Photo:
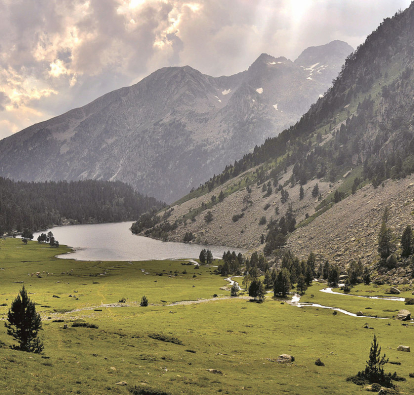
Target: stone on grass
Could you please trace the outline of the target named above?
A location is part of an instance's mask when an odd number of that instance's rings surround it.
[[[410,346],[399,345],[397,349],[397,351],[410,352]]]
[[[395,287],[391,287],[390,289],[385,292],[391,294],[396,294],[396,295],[400,294],[400,290],[399,289]]]
[[[411,314],[409,310],[403,309],[399,311],[396,317],[398,319],[404,321],[410,320],[411,316]]]
[[[120,381],[120,382],[115,383],[115,385],[126,386],[127,384],[128,383],[124,381]]]
[[[277,361],[279,363],[289,363],[294,362],[295,358],[292,356],[288,354],[282,354],[278,356]]]

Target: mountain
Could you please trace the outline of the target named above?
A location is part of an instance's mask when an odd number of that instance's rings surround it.
[[[208,244],[226,245],[264,252],[269,258],[277,261],[281,251],[288,248],[301,259],[306,259],[311,252],[315,253],[319,262],[329,261],[345,267],[355,260],[370,266],[391,269],[411,275],[412,267],[400,257],[401,249],[399,241],[405,227],[413,224],[414,202],[413,198],[414,174],[414,48],[411,38],[414,34],[414,2],[408,9],[384,20],[359,49],[346,58],[345,65],[327,93],[315,103],[297,123],[255,149],[197,189],[157,216],[143,216],[133,227],[133,231],[166,240],[188,240]],[[389,249],[385,255],[395,253],[400,261],[396,267],[394,257],[389,262],[378,251],[380,229],[387,229]],[[301,58],[313,59],[306,51]]]
[[[337,75],[346,56],[353,51],[345,42],[335,41],[327,45],[309,48],[294,62],[282,57],[277,58],[263,54],[245,71],[232,76],[210,77],[188,66],[161,68],[131,87],[126,87],[107,94],[87,105],[33,126],[0,141],[0,175],[8,178],[31,181],[96,179],[126,182],[139,191],[167,202],[172,202],[223,169],[227,165],[278,133],[298,119],[328,88]]]

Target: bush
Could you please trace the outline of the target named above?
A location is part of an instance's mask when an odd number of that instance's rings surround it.
[[[140,306],[146,307],[147,305],[148,307],[148,300],[146,296],[144,295],[141,300]]]
[[[240,213],[242,214],[237,214],[233,215],[232,220],[233,222],[237,222],[238,220],[244,216],[244,213]]]
[[[98,329],[100,327],[96,326],[98,325],[92,324],[81,322],[74,322],[72,325],[72,327],[81,327],[94,329]]]
[[[157,333],[152,333],[154,334],[150,334],[147,336],[153,339],[165,342],[173,343],[174,344],[183,345],[182,341],[175,337],[163,334]]]
[[[129,387],[129,392],[133,395],[171,395],[171,393],[156,389],[153,389],[146,386],[135,386],[130,388]]]
[[[267,220],[265,216],[262,216],[259,221],[259,225],[263,225],[266,224]]]

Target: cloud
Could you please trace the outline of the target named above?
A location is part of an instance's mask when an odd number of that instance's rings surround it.
[[[9,113],[10,117],[0,125],[3,136],[9,126],[9,134],[34,122],[84,104],[111,90],[136,82],[160,67],[189,65],[207,74],[215,76],[232,74],[244,70],[263,52],[276,56],[285,56],[293,60],[307,47],[324,44],[335,39],[341,39],[356,47],[383,19],[408,6],[410,0],[346,0],[305,2],[301,0],[51,0],[2,0],[0,6],[0,103],[2,114]]]

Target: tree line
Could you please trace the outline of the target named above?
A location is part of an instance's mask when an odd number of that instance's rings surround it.
[[[90,223],[116,222],[136,219],[142,214],[154,208],[159,209],[164,205],[154,198],[145,196],[135,191],[128,185],[118,181],[114,182],[90,180],[81,181],[35,182],[13,181],[9,179],[0,177],[0,236],[5,233],[20,232],[27,228],[33,231],[45,229],[53,225],[59,225],[66,221],[79,224]]]

